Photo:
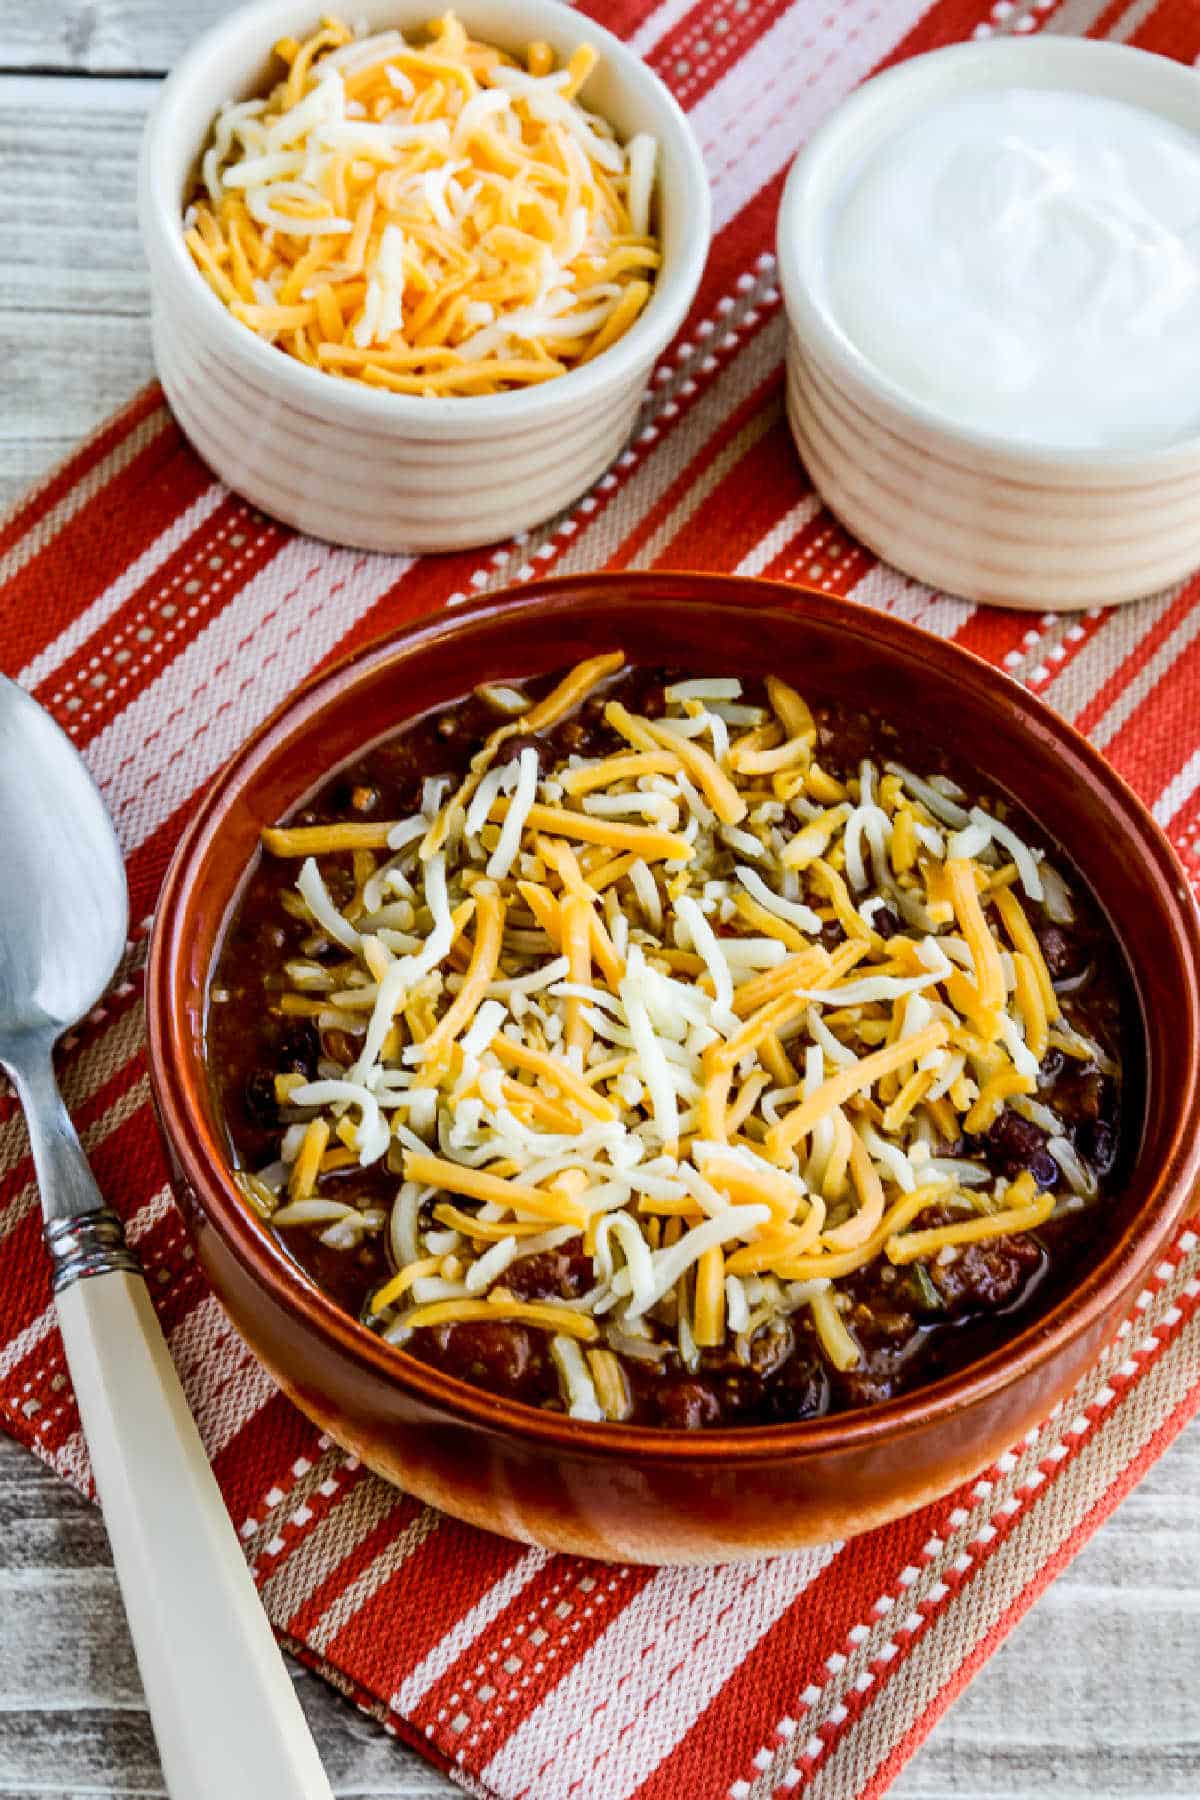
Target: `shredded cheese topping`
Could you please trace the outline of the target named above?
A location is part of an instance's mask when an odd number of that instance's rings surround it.
[[[334,18],[303,43],[282,39],[275,51],[286,72],[266,97],[223,106],[201,161],[201,184],[184,217],[185,243],[201,275],[242,325],[301,361],[333,375],[404,394],[457,396],[487,394],[543,382],[591,360],[620,339],[647,304],[661,257],[652,221],[658,146],[643,133],[622,144],[609,124],[580,103],[578,94],[597,64],[596,52],[584,42],[561,68],[545,43],[528,46],[524,68],[505,52],[470,39],[453,13],[447,13],[411,43],[397,30],[362,37]]]
[[[958,806],[949,783],[866,761],[845,781],[820,768],[811,710],[777,677],[756,707],[733,678],[685,681],[666,691],[662,717],[642,718],[603,691],[624,665],[618,651],[578,666],[537,702],[514,684],[484,691],[500,720],[455,790],[427,781],[420,813],[356,831],[341,823],[265,831],[268,853],[301,860],[294,905],[311,926],[310,963],[292,963],[280,1011],[304,1011],[355,1047],[351,1060],[323,1062],[316,1082],[280,1077],[286,1129],[278,1165],[244,1180],[254,1204],[281,1224],[303,1223],[345,1249],[387,1229],[396,1272],[372,1297],[372,1324],[397,1344],[429,1326],[504,1318],[548,1331],[564,1407],[578,1418],[625,1417],[631,1401],[620,1358],[676,1350],[686,1368],[723,1346],[747,1361],[755,1332],[801,1312],[835,1370],[858,1364],[851,1298],[838,1284],[868,1265],[954,1260],[964,1246],[1039,1227],[1061,1202],[1026,1174],[1008,1182],[961,1145],[1013,1101],[1045,1127],[1072,1205],[1094,1190],[1057,1113],[1037,1100],[1039,1064],[1051,1044],[1111,1069],[1103,1049],[1064,1021],[1027,907],[1066,887],[1001,814]],[[591,1286],[576,1298],[517,1299],[505,1284],[518,1258],[570,1241],[591,1259]],[[524,743],[507,762],[499,754],[514,732],[550,732],[588,699],[604,711],[609,752],[557,756]],[[401,1179],[391,1222],[321,1197],[322,1175],[382,1161]],[[653,800],[655,824],[629,823],[635,804]]]

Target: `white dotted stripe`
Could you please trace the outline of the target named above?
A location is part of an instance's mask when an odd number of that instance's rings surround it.
[[[214,482],[182,513],[133,562],[42,651],[27,663],[17,679],[30,691],[48,681],[57,669],[81,648],[163,566],[194,533],[200,529],[226,496],[226,489]],[[61,693],[53,695],[55,703],[63,697]]]
[[[146,674],[203,613],[220,608],[224,592],[235,588],[246,566],[261,550],[262,538],[249,536],[249,510],[243,507],[241,516],[225,522],[218,532],[195,547],[193,555],[126,625],[93,654],[78,675],[66,679],[51,703],[67,713],[67,727],[73,737],[81,737],[99,713],[133,684],[144,682]]]
[[[454,1625],[430,1652],[409,1673],[390,1701],[391,1709],[405,1716],[410,1715],[422,1698],[470,1648],[472,1644],[543,1568],[549,1560],[548,1552],[532,1549],[524,1555]]]

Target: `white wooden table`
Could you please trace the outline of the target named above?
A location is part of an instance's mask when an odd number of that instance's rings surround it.
[[[0,504],[8,501],[150,375],[146,291],[134,217],[134,169],[140,124],[159,75],[203,24],[228,9],[223,0],[0,0],[0,230],[5,278],[0,290]],[[893,1791],[898,1800],[1046,1800],[1090,1800],[1200,1794],[1200,1434],[1194,1429],[1176,1444],[1011,1637],[904,1772]],[[0,1800],[94,1800],[165,1793],[99,1516],[23,1451],[0,1438]],[[315,1679],[296,1674],[338,1795],[431,1800],[452,1794],[452,1786]]]

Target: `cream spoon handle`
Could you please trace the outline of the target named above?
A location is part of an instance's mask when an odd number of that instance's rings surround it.
[[[57,1295],[59,1323],[171,1800],[332,1800],[332,1793],[284,1662],[255,1589],[140,1273],[118,1269],[67,1284]],[[90,1223],[115,1215],[91,1214]]]

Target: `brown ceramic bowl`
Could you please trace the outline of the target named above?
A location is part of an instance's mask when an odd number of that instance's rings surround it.
[[[319,1425],[383,1475],[441,1508],[491,1530],[558,1549],[636,1561],[715,1561],[829,1541],[871,1527],[943,1494],[1006,1449],[1072,1387],[1109,1337],[1184,1215],[1200,1158],[1195,1124],[1200,1103],[1200,931],[1192,899],[1166,841],[1144,808],[1086,742],[1024,690],[974,657],[897,620],[830,597],[723,576],[621,574],[541,582],[411,627],[313,681],[256,733],[211,789],[170,867],[158,912],[148,972],[151,1076],[183,1203],[205,1271],[238,1327],[286,1393]],[[1050,839],[1064,848],[1102,902],[1127,955],[1144,1034],[1141,1118],[1133,1172],[1073,1293],[1002,1348],[949,1378],[874,1408],[791,1425],[691,1434],[571,1420],[494,1397],[439,1372],[373,1336],[314,1287],[245,1209],[229,1177],[204,1057],[205,993],[223,930],[266,824],[282,817],[336,765],[419,711],[444,705],[483,680],[543,673],[618,644],[631,660],[756,676],[776,669],[815,693],[852,695],[923,736],[929,731],[1023,801]]]

